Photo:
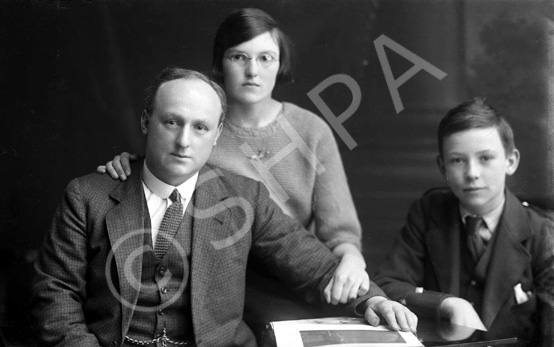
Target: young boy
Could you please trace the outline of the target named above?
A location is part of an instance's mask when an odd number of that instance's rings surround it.
[[[449,188],[430,190],[411,206],[406,223],[387,258],[376,275],[375,281],[391,299],[404,302],[420,316],[438,316],[451,322],[487,331],[485,336],[490,339],[513,337],[530,346],[554,346],[554,222],[545,215],[520,202],[505,186],[505,178],[516,171],[519,161],[519,153],[515,146],[511,127],[496,111],[478,99],[460,105],[449,111],[439,124],[437,164]]]

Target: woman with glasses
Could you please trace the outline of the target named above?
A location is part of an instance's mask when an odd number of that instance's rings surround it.
[[[223,85],[227,95],[229,106],[221,135],[208,163],[263,182],[269,190],[272,198],[286,213],[300,221],[303,226],[311,231],[341,259],[333,278],[324,291],[326,301],[332,304],[345,303],[368,291],[369,281],[361,251],[361,228],[353,202],[336,142],[329,126],[318,116],[293,104],[276,100],[271,96],[275,85],[292,81],[292,44],[273,18],[259,9],[246,8],[234,11],[223,21],[216,33],[213,51],[212,71],[215,80]],[[326,314],[321,308],[303,303],[262,269],[257,268],[255,259],[250,259],[247,281],[245,319],[258,334],[268,321],[307,318]],[[130,173],[129,155],[125,153],[99,168],[99,172],[107,171],[115,178],[126,179],[125,172]]]

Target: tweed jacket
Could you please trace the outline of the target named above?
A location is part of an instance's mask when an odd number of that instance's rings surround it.
[[[554,223],[547,217],[522,204],[510,191],[506,189],[506,202],[497,230],[485,281],[480,317],[488,331],[486,335],[491,338],[516,336],[529,341],[535,347],[540,340],[545,346],[554,346]],[[416,287],[423,287],[424,291],[419,297],[418,303],[426,305],[429,312],[436,312],[441,300],[448,294],[459,295],[459,285],[461,262],[461,247],[466,247],[464,239],[460,237],[460,222],[458,200],[449,189],[436,189],[427,193],[411,206],[406,222],[391,251],[375,276],[375,280],[392,300],[404,300],[413,298]],[[513,288],[520,283],[523,291],[532,293],[528,301],[517,303]]]
[[[36,263],[32,292],[32,314],[39,346],[120,346],[128,330],[139,292],[142,257],[140,250],[143,245],[145,205],[140,175],[134,175],[124,182],[113,180],[107,175],[92,174],[73,180],[67,187],[64,198],[56,213]],[[198,346],[256,346],[253,334],[242,319],[244,299],[245,273],[248,257],[261,262],[287,285],[310,301],[319,300],[338,263],[337,258],[319,241],[273,203],[263,185],[256,181],[206,166],[200,172],[195,192],[192,231],[192,251],[190,263],[191,308],[195,339]],[[382,294],[376,285],[373,294]],[[139,166],[133,172],[140,172]]]

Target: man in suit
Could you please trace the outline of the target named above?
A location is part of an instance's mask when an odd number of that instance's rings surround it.
[[[147,136],[146,153],[141,173],[124,182],[113,180],[107,175],[92,174],[73,180],[68,186],[35,265],[36,274],[32,291],[32,312],[40,346],[256,346],[253,335],[242,319],[246,262],[250,254],[308,300],[319,300],[337,265],[337,260],[325,246],[284,213],[272,202],[263,184],[204,165],[220,133],[226,106],[222,89],[200,73],[177,68],[163,70],[147,93],[146,106],[141,119],[142,132]],[[352,310],[364,315],[371,324],[378,324],[380,313],[394,330],[415,330],[417,318],[401,304],[386,299],[375,284],[368,294],[353,303]]]
[[[479,100],[464,103],[449,111],[440,123],[438,132],[439,148],[438,165],[449,187],[430,190],[411,206],[406,222],[389,255],[376,274],[375,280],[391,298],[404,302],[420,316],[439,316],[458,324],[484,330],[487,338],[519,337],[521,344],[554,346],[554,242],[554,223],[547,216],[520,202],[505,186],[505,178],[516,171],[519,161],[519,152],[515,147],[512,128],[496,111]]]

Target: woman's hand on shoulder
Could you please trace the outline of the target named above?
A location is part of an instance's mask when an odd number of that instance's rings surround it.
[[[102,174],[107,173],[114,179],[119,179],[125,181],[127,177],[131,175],[131,171],[130,162],[136,160],[139,156],[136,154],[132,154],[124,152],[119,155],[117,155],[110,161],[103,165],[97,166],[97,172]]]

